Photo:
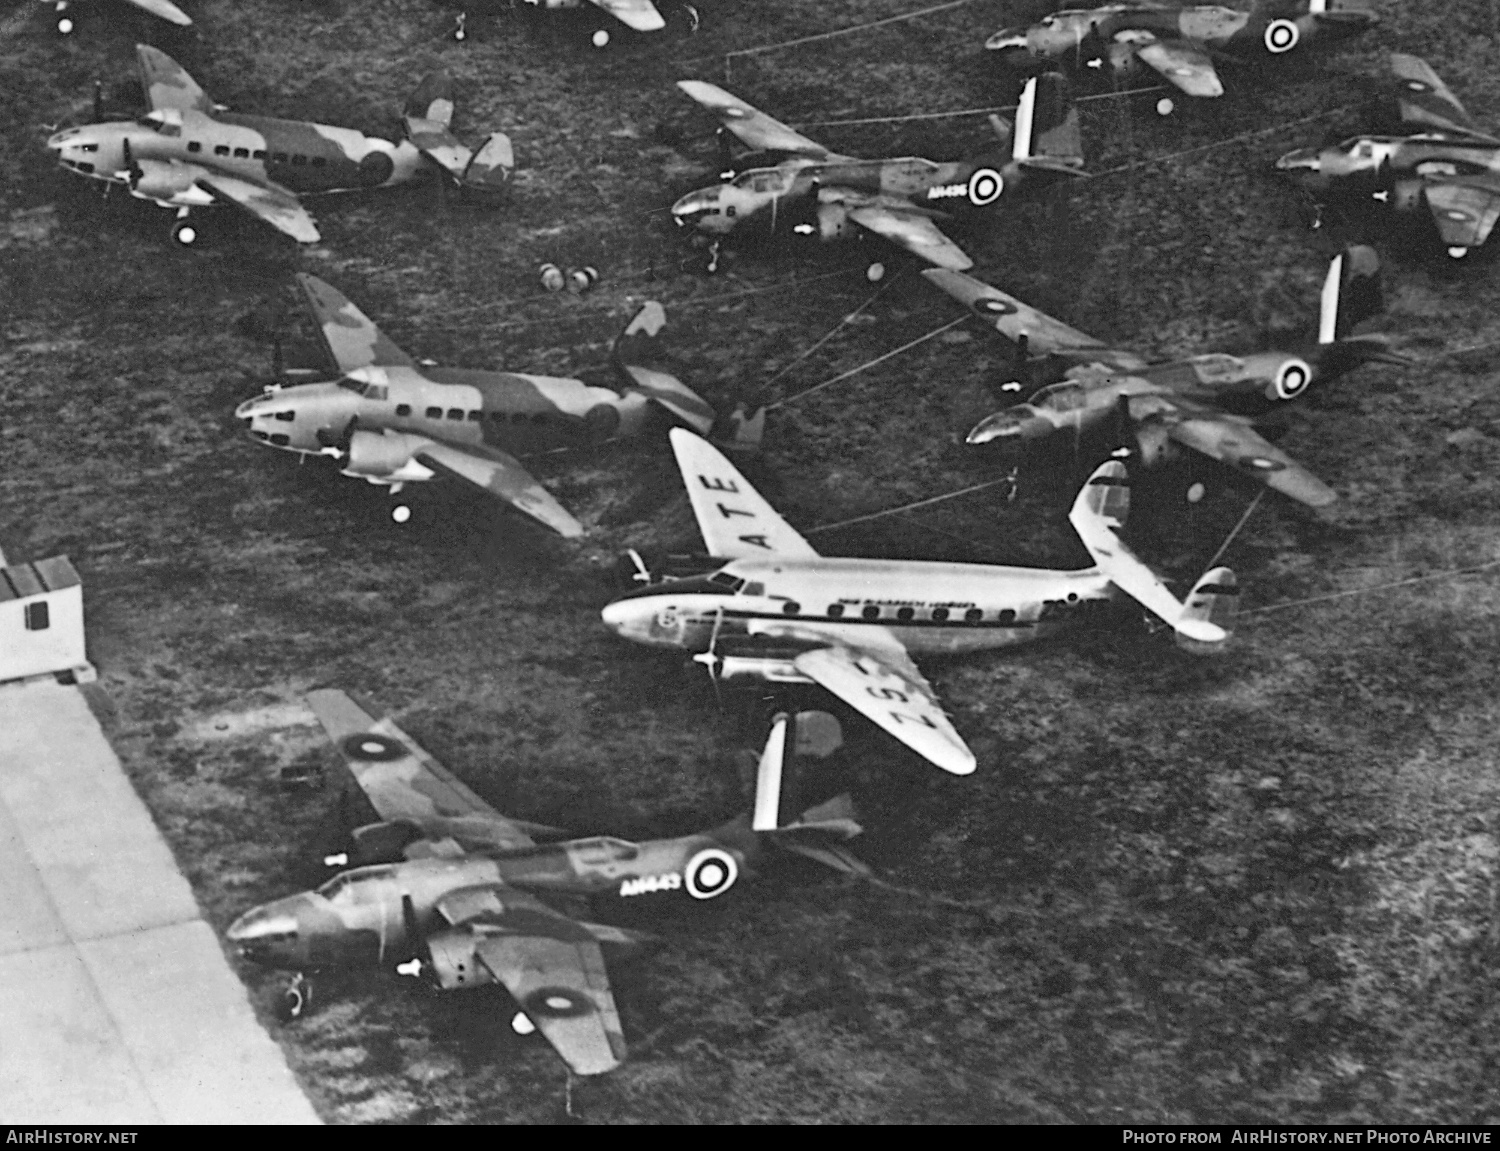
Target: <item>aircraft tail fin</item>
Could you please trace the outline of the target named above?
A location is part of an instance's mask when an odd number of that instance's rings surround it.
[[[868,866],[843,847],[841,842],[861,834],[851,797],[846,793],[809,808],[789,822],[782,823],[783,787],[785,769],[796,760],[800,733],[816,739],[816,733],[800,731],[817,713],[801,713],[795,717],[782,712],[775,717],[758,768],[755,803],[752,818],[752,830],[769,838],[781,849],[802,855],[837,870],[852,874],[869,874]]]
[[[1069,83],[1061,73],[1046,72],[1027,80],[1017,110],[1016,120],[1010,134],[1011,160],[1025,168],[1067,174],[1081,172],[1084,161],[1078,111],[1072,101]]]
[[[1320,300],[1318,343],[1324,345],[1343,340],[1359,322],[1384,311],[1384,302],[1380,276],[1380,260],[1374,249],[1364,245],[1354,245],[1346,248],[1330,261]]]
[[[1173,627],[1180,643],[1189,650],[1201,652],[1219,647],[1229,638],[1229,633],[1207,610],[1207,598],[1197,609],[1179,602],[1153,570],[1133,553],[1121,536],[1128,516],[1130,497],[1126,468],[1119,460],[1110,460],[1097,468],[1076,497],[1069,519],[1100,571],[1119,589]]]
[[[450,129],[454,111],[452,78],[440,69],[426,75],[408,100],[404,110],[404,122],[408,138],[416,148],[462,186],[483,190],[495,190],[506,183],[514,166],[514,155],[509,137],[501,132],[492,132],[476,152],[453,136]]]
[[[615,342],[613,352],[614,362],[628,392],[638,394],[656,403],[701,435],[708,436],[717,416],[712,406],[674,375],[638,362],[656,358],[656,338],[666,324],[665,311],[657,301],[647,301],[634,315]]]

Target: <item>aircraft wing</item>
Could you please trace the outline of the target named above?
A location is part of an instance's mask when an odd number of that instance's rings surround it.
[[[309,692],[305,699],[379,817],[388,821],[406,819],[419,823],[437,818],[449,819],[466,817],[483,819],[497,846],[521,848],[534,842],[519,825],[501,815],[429,755],[388,716],[369,712],[342,690],[324,689]]]
[[[1135,353],[1109,348],[1099,340],[1067,325],[1011,296],[964,273],[942,268],[924,270],[923,276],[988,322],[1007,339],[1018,343],[1024,336],[1029,354],[1042,355],[1087,352],[1090,358],[1124,370],[1136,370],[1146,366],[1146,361]]]
[[[773,508],[714,446],[686,429],[674,427],[669,436],[708,554],[728,558],[775,555],[791,559],[818,558],[810,544],[777,514]]]
[[[282,233],[301,243],[317,243],[321,237],[312,217],[292,193],[276,185],[255,183],[217,170],[206,169],[197,182],[218,197],[238,205]]]
[[[570,539],[584,534],[583,526],[537,481],[513,457],[492,447],[474,444],[458,445],[432,441],[413,454],[415,459],[433,469],[466,481],[484,490],[562,536]]]
[[[346,373],[365,366],[414,366],[414,361],[382,333],[377,326],[350,301],[326,282],[306,273],[299,273],[296,278],[308,308],[317,324],[326,348],[341,372]]]
[[[656,31],[665,27],[665,21],[651,0],[590,0],[593,4],[610,14],[631,29],[642,32]]]
[[[190,17],[178,7],[167,0],[128,0],[131,4],[151,14],[180,26],[189,26],[193,23]]]
[[[1392,53],[1391,68],[1401,87],[1397,101],[1402,122],[1456,132],[1491,141],[1497,140],[1479,128],[1460,101],[1428,64],[1419,57],[1401,53]]]
[[[1222,97],[1224,89],[1208,53],[1200,46],[1185,40],[1165,41],[1152,38],[1136,46],[1136,56],[1172,84],[1190,96],[1207,98]]]
[[[477,936],[476,957],[502,985],[574,1072],[583,1076],[605,1073],[620,1065],[626,1054],[623,1030],[611,991],[600,943],[586,927],[553,911],[534,897],[510,888],[463,889],[440,900],[436,909],[454,928],[467,928]]]
[[[797,669],[935,765],[955,775],[969,775],[977,768],[974,754],[951,725],[934,692],[897,639],[884,628],[884,642],[838,643],[799,654],[793,662]]]
[[[154,111],[171,107],[182,111],[194,110],[211,116],[214,110],[212,102],[201,88],[184,69],[164,53],[148,45],[137,45],[137,57],[141,83],[149,108]]]
[[[962,271],[973,266],[973,261],[958,245],[942,233],[930,216],[882,204],[873,204],[853,208],[848,213],[850,220],[941,268]]]
[[[683,80],[676,86],[718,118],[725,128],[752,149],[794,153],[824,159],[831,155],[827,148],[813,141],[713,84],[694,80]]]
[[[1487,174],[1482,176],[1437,178],[1429,181],[1425,188],[1425,195],[1443,243],[1449,247],[1468,248],[1483,244],[1500,217],[1500,178]]]
[[[1168,435],[1172,440],[1209,456],[1257,479],[1271,488],[1309,506],[1323,508],[1337,499],[1336,493],[1308,470],[1261,436],[1247,423],[1206,414],[1190,416],[1168,426]]]

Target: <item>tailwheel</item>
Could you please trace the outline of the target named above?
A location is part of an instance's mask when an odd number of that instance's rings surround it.
[[[457,15],[455,26],[452,33],[452,38],[459,43],[466,39],[466,12],[461,12]]]
[[[312,995],[312,985],[303,973],[298,972],[294,977],[282,994],[279,1004],[279,1014],[284,1023],[300,1018],[311,1007]]]
[[[182,247],[191,247],[196,241],[198,237],[196,227],[191,224],[185,210],[180,213],[172,228],[171,235],[173,240]]]

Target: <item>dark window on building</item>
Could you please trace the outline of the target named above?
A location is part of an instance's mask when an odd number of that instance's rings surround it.
[[[914,610],[910,607],[900,607],[897,612],[897,619],[903,621],[911,620],[914,616]]]
[[[447,419],[452,420],[461,421],[465,419],[465,414],[464,410],[455,408],[447,410]]]
[[[940,622],[945,621],[949,618],[949,613],[948,609],[939,607],[932,610],[932,620]]]
[[[217,145],[214,150],[214,154],[217,156],[228,156],[231,150],[228,145]]]
[[[844,612],[844,605],[837,603],[828,605],[827,613],[830,618],[840,618]]]
[[[25,605],[24,616],[26,630],[36,631],[48,629],[50,625],[49,604],[43,600]]]
[[[241,147],[233,149],[235,158],[250,158],[250,149]]]
[[[442,419],[442,408],[434,406],[426,408],[425,413],[425,417],[432,419]]]
[[[405,417],[410,416],[412,410],[410,404],[397,404],[395,411],[398,417]]]
[[[982,619],[983,615],[983,610],[976,608],[971,608],[966,611],[964,617],[967,622],[976,623]]]
[[[873,620],[879,618],[880,614],[880,607],[873,605],[867,605],[862,610],[862,615],[865,620]]]
[[[783,604],[783,614],[790,616],[800,614],[800,604],[793,601],[788,601]]]
[[[202,146],[200,142],[192,141],[187,144],[187,151],[190,153],[197,153],[201,151]]]

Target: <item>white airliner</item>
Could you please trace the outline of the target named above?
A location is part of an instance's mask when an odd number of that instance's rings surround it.
[[[1125,466],[1115,460],[1095,470],[1074,501],[1069,519],[1095,561],[1089,569],[1061,570],[937,562],[821,557],[713,446],[685,429],[674,429],[671,440],[707,550],[723,564],[707,576],[654,583],[611,602],[602,612],[605,624],[622,637],[642,644],[688,650],[723,679],[742,676],[782,683],[817,683],[944,770],[963,776],[976,770],[976,759],[938,704],[933,690],[911,659],[912,654],[955,654],[1028,642],[1095,615],[1123,592],[1171,625],[1181,646],[1194,651],[1216,650],[1230,636],[1237,588],[1233,571],[1221,567],[1204,574],[1183,604],[1120,538],[1130,501]]]

